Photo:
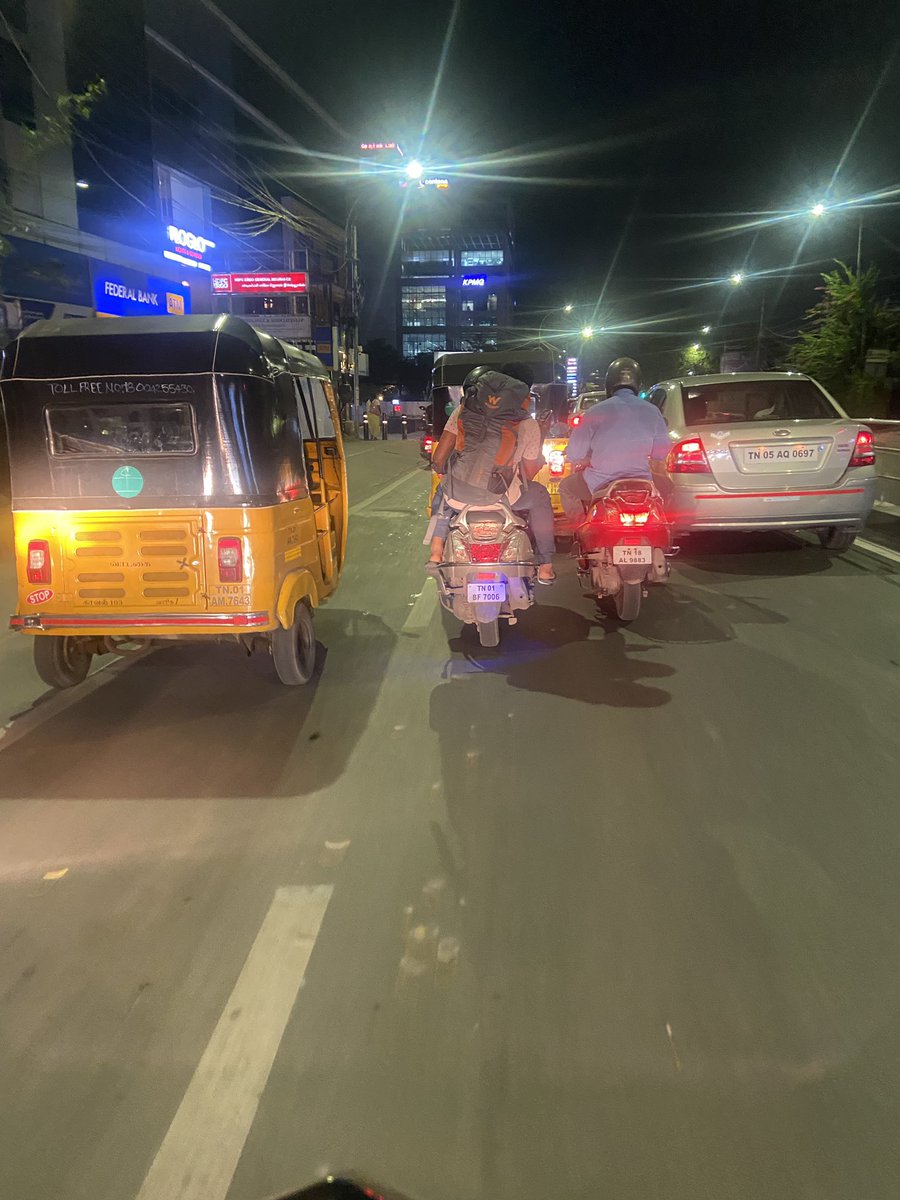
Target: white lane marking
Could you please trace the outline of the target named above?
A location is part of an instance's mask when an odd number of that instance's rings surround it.
[[[434,579],[427,576],[423,584],[423,589],[416,599],[402,626],[404,632],[418,631],[427,628],[430,623],[437,604],[437,589]]]
[[[280,887],[276,892],[237,981],[158,1152],[137,1195],[142,1200],[225,1200],[313,949],[333,890],[330,885]]]
[[[889,515],[900,516],[900,506],[888,501],[880,500],[876,500],[874,503],[874,508],[879,511],[888,513]]]
[[[415,476],[423,474],[421,468],[417,467],[406,473],[386,486],[359,503],[352,505],[349,510],[349,514],[353,515],[369,507]]]
[[[853,547],[871,555],[882,558],[895,563],[900,563],[900,553],[888,547],[863,539],[857,537]]]

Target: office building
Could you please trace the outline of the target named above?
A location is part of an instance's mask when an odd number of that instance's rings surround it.
[[[500,349],[509,338],[513,319],[513,241],[509,204],[468,184],[449,181],[445,188],[431,184],[410,189],[401,235],[397,308],[398,320],[398,348],[407,359],[444,350]]]

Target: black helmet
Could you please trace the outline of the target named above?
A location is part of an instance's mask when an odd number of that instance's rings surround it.
[[[494,368],[486,365],[480,365],[473,368],[466,376],[462,386],[464,392],[476,386],[479,379]]]
[[[607,396],[611,395],[616,391],[623,388],[630,388],[636,395],[640,394],[642,383],[641,367],[636,360],[628,357],[621,357],[610,363],[606,375],[606,388]]]

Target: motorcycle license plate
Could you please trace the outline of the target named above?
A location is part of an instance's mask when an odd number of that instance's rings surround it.
[[[469,603],[503,603],[506,599],[506,583],[504,579],[497,581],[467,582],[467,599]]]
[[[652,565],[652,547],[645,545],[615,545],[612,551],[613,563],[620,566],[643,565]]]

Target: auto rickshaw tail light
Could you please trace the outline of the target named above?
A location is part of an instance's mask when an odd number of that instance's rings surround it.
[[[239,583],[243,581],[243,549],[241,539],[233,537],[220,537],[218,541],[218,570],[220,583]]]
[[[49,543],[45,540],[31,540],[28,544],[26,573],[28,582],[34,584],[48,584],[52,583]]]

